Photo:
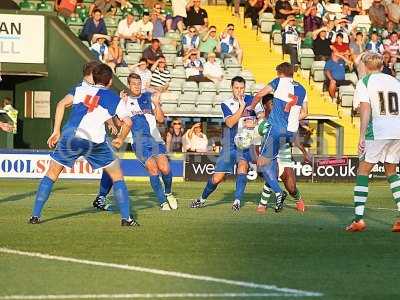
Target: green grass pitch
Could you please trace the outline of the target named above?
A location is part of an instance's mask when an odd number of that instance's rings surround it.
[[[387,182],[377,182],[370,185],[370,194],[366,212],[367,231],[357,234],[344,232],[344,228],[352,218],[352,184],[334,183],[299,183],[307,205],[307,213],[301,214],[294,210],[291,200],[281,214],[269,209],[266,215],[256,215],[255,209],[262,183],[250,183],[247,187],[244,206],[239,213],[232,213],[231,206],[234,182],[226,182],[211,196],[206,209],[188,209],[191,200],[200,194],[204,183],[178,183],[173,186],[181,207],[177,211],[161,212],[148,183],[128,183],[135,213],[142,226],[138,228],[120,228],[118,213],[97,212],[90,206],[99,186],[97,181],[61,181],[55,184],[54,191],[44,210],[43,217],[44,223],[35,226],[27,224],[39,180],[2,180],[0,186],[0,299],[58,299],[56,295],[64,295],[72,299],[113,298],[152,299],[160,298],[177,299],[268,299],[398,299],[400,292],[398,280],[400,235],[390,231],[393,222],[397,216]],[[49,257],[33,257],[31,252],[77,259],[77,261],[63,261]],[[24,251],[23,253],[6,253],[5,249]],[[307,294],[300,291],[316,292],[321,294]],[[101,265],[109,262],[116,265]],[[88,259],[89,264],[81,263]]]

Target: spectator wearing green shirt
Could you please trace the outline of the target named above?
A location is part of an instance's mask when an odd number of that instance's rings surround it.
[[[217,36],[216,31],[216,27],[214,26],[210,26],[207,32],[201,40],[199,47],[199,49],[201,57],[207,58],[208,53],[215,52],[213,53],[220,52],[219,39]]]

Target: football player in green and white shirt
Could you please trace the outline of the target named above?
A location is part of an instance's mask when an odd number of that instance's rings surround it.
[[[305,207],[304,200],[296,184],[296,179],[294,171],[294,162],[292,159],[292,144],[286,143],[280,147],[278,157],[279,176],[283,182],[286,189],[296,202],[296,207],[298,211],[305,212]],[[261,121],[258,126],[258,132],[260,136],[259,140],[259,144],[261,144],[261,140],[267,131],[269,126],[267,122],[267,119],[272,107],[273,94],[269,94],[263,97],[262,102],[259,102],[255,109],[258,119]],[[259,204],[257,208],[257,212],[262,213],[266,212],[267,205],[272,193],[272,191],[269,186],[265,182],[261,195]],[[309,156],[304,147],[299,142],[296,137],[296,145],[302,152],[306,161],[310,160]],[[256,143],[257,146],[257,139],[255,139]]]
[[[358,149],[360,159],[354,192],[355,217],[352,223],[345,230],[353,232],[366,230],[366,225],[364,221],[364,209],[368,194],[368,183],[369,175],[374,165],[380,162],[384,163],[385,173],[389,182],[392,193],[398,209],[400,212],[400,176],[396,173],[396,168],[400,160],[400,119],[399,110],[400,82],[394,77],[381,73],[383,65],[383,59],[381,54],[370,54],[364,55],[363,60],[367,70],[367,75],[360,80],[357,84],[354,96],[353,105],[360,108],[360,137]],[[400,232],[400,218],[392,226],[392,231]]]

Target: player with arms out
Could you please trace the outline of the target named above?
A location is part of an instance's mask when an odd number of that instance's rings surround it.
[[[113,117],[116,111],[120,98],[114,92],[109,89],[112,83],[113,71],[106,65],[102,64],[95,67],[92,72],[94,85],[82,85],[75,88],[57,104],[54,127],[53,132],[47,142],[50,148],[57,146],[51,156],[52,160],[45,176],[40,182],[36,196],[33,211],[28,223],[35,224],[40,223],[41,212],[50,195],[54,183],[58,178],[64,167],[72,168],[75,161],[82,155],[94,169],[103,168],[107,172],[114,182],[114,190],[120,209],[122,226],[135,226],[139,224],[130,216],[130,201],[128,193],[118,161],[115,157],[112,149],[105,140],[105,122]],[[72,106],[72,111],[66,125],[60,130],[65,108]],[[132,122],[128,117],[124,122],[122,133],[129,131]],[[120,143],[120,138],[116,138],[115,142]]]
[[[173,178],[166,150],[165,144],[157,127],[157,123],[164,123],[165,118],[160,103],[160,94],[156,93],[152,94],[148,92],[141,92],[141,79],[139,75],[132,73],[128,77],[129,92],[120,103],[117,109],[117,116],[121,119],[126,118],[130,118],[133,124],[131,131],[133,139],[132,147],[137,157],[145,167],[149,174],[151,186],[160,204],[162,210],[166,210],[177,209],[178,205],[176,198],[172,193],[172,180]],[[99,193],[94,202],[104,203],[105,198],[111,189],[113,182],[108,174],[103,173],[100,185]],[[165,187],[163,187],[160,180],[160,174]]]
[[[252,107],[255,107],[262,97],[270,93],[274,94],[272,109],[268,117],[269,126],[268,131],[265,135],[257,162],[257,168],[261,171],[266,182],[275,194],[276,200],[275,211],[278,212],[283,209],[283,192],[278,182],[278,173],[277,158],[279,153],[279,149],[286,143],[293,143],[298,130],[300,120],[306,117],[308,113],[307,96],[305,88],[299,83],[293,80],[294,69],[289,63],[285,62],[277,66],[276,70],[278,77],[273,80],[254,96]]]
[[[301,193],[296,184],[296,177],[294,171],[294,163],[292,159],[292,146],[290,143],[286,143],[280,146],[278,157],[278,166],[279,170],[278,172],[279,176],[283,182],[288,193],[293,197],[296,202],[296,209],[301,212],[305,212],[305,207],[304,200]],[[272,108],[273,94],[268,94],[262,97],[262,102],[258,103],[255,110],[257,114],[257,118],[261,121],[258,127],[258,132],[263,138],[268,131],[269,125],[267,120]],[[266,213],[267,205],[270,198],[271,198],[272,192],[271,188],[265,182],[261,195],[259,204],[257,208],[257,213]],[[310,161],[309,155],[303,145],[300,143],[298,135],[296,135],[294,145],[299,148],[303,155],[305,161]],[[286,194],[283,194],[283,198],[285,198]]]
[[[200,208],[204,206],[207,199],[212,192],[214,192],[218,185],[223,181],[225,174],[233,172],[233,168],[237,164],[236,184],[235,197],[232,207],[234,211],[240,211],[240,202],[245,190],[247,182],[247,173],[249,164],[252,160],[251,153],[249,148],[239,149],[235,143],[235,137],[239,134],[249,129],[249,133],[254,127],[256,122],[256,118],[254,110],[250,108],[253,97],[245,94],[245,79],[237,75],[231,80],[231,84],[233,96],[221,103],[221,107],[224,117],[225,125],[222,141],[222,149],[220,155],[216,161],[215,172],[208,181],[201,196],[191,204],[191,208]]]
[[[385,174],[389,182],[393,197],[399,211],[400,211],[400,176],[396,173],[396,168],[400,160],[400,117],[399,112],[400,82],[394,77],[381,73],[383,65],[383,59],[381,55],[372,53],[364,56],[363,61],[367,69],[367,75],[358,81],[354,95],[353,106],[360,108],[360,138],[358,147],[360,160],[354,190],[355,217],[352,223],[346,227],[346,231],[355,232],[365,230],[367,226],[364,220],[364,210],[368,194],[368,185],[369,175],[374,165],[380,162],[384,163]],[[400,218],[392,226],[392,231],[396,232],[400,232]]]

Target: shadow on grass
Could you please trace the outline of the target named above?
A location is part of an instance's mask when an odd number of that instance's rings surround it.
[[[12,202],[22,200],[29,197],[35,196],[37,191],[30,191],[28,192],[27,192],[19,194],[11,195],[5,198],[0,199],[0,204],[8,202]],[[52,192],[57,191],[66,190],[66,188],[62,187],[58,188],[54,188]]]
[[[83,215],[97,213],[101,211],[96,210],[93,208],[88,208],[75,212],[69,213],[57,216],[52,218],[46,219],[41,221],[41,223],[45,223],[54,221],[59,220],[66,219],[77,216]]]

